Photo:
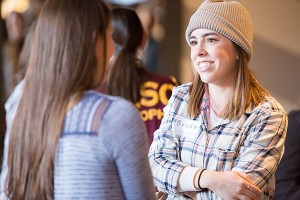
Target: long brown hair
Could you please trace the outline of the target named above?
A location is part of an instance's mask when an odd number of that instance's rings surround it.
[[[112,11],[112,27],[113,31],[112,36],[114,42],[115,48],[113,59],[109,67],[107,86],[108,94],[116,96],[121,96],[126,99],[134,103],[138,102],[141,98],[140,92],[140,88],[146,79],[147,73],[143,65],[142,61],[138,58],[137,54],[140,47],[144,41],[145,34],[140,20],[135,11],[127,8],[114,8]]]
[[[266,95],[269,95],[266,89],[261,86],[255,78],[253,72],[249,69],[248,64],[248,58],[246,52],[242,48],[235,44],[234,45],[238,52],[239,58],[236,63],[237,67],[234,83],[234,87],[233,94],[232,98],[230,98],[228,103],[222,112],[220,117],[231,120],[235,119],[241,116],[246,110],[248,106],[252,103],[256,106],[263,101]],[[188,112],[191,116],[196,117],[200,114],[200,107],[201,101],[205,92],[206,87],[206,83],[202,82],[202,81],[198,73],[195,73],[193,81],[189,89],[190,99],[188,108]]]
[[[47,0],[44,4],[38,19],[30,58],[27,72],[25,78],[25,83],[22,97],[10,133],[8,155],[8,172],[6,180],[8,198],[15,200],[21,200],[54,199],[54,167],[56,146],[61,133],[64,118],[67,110],[67,106],[72,96],[81,97],[84,91],[95,88],[98,86],[100,80],[96,79],[94,73],[100,73],[104,74],[106,62],[106,31],[110,23],[109,10],[107,6],[100,0]],[[98,36],[103,37],[103,62],[100,70],[97,64],[96,53],[96,43]]]

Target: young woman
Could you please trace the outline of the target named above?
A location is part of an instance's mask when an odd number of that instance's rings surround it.
[[[282,156],[287,126],[287,117],[285,111],[280,105],[257,81],[248,67],[252,54],[253,33],[251,19],[246,9],[239,3],[234,1],[206,0],[192,16],[186,31],[186,38],[191,50],[191,58],[195,71],[195,77],[192,83],[182,85],[173,89],[172,96],[164,110],[165,114],[160,127],[155,133],[153,142],[150,148],[149,157],[156,187],[160,190],[168,194],[168,199],[229,199],[272,199],[275,187],[275,179],[274,175]]]
[[[147,127],[148,133],[149,145],[152,141],[154,131],[158,129],[163,115],[162,109],[167,103],[171,95],[172,89],[177,83],[176,78],[169,77],[148,72],[144,67],[144,65],[140,58],[140,54],[144,47],[147,37],[137,13],[133,10],[126,8],[114,8],[112,11],[112,36],[115,47],[114,53],[108,70],[108,77],[105,90],[111,95],[120,96],[132,102],[140,110],[140,114]]]
[[[147,156],[146,131],[143,121],[139,117],[138,110],[127,101],[123,99],[100,94],[94,91],[103,79],[106,64],[112,54],[112,46],[110,18],[110,12],[106,5],[100,0],[47,0],[44,5],[37,22],[28,68],[23,84],[18,86],[15,94],[11,96],[6,105],[8,126],[5,143],[5,154],[1,177],[1,199],[23,200],[58,199],[155,199],[154,188],[149,163],[145,158]]]

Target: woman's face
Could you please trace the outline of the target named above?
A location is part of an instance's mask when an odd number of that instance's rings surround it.
[[[238,57],[238,53],[232,41],[220,34],[214,31],[206,29],[195,29],[191,34],[189,40],[189,44],[191,48],[191,59],[196,70],[200,76],[202,81],[209,84],[215,84],[221,86],[233,86],[233,80],[237,68],[236,63]]]

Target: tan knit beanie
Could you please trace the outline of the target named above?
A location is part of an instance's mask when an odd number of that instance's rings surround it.
[[[212,30],[217,32],[225,36],[245,50],[248,56],[250,62],[253,52],[252,48],[253,44],[253,27],[251,18],[248,12],[244,6],[238,2],[234,1],[218,0],[205,0],[200,6],[195,13],[191,16],[189,24],[186,30],[186,39],[189,44],[189,35],[196,29],[202,28]]]

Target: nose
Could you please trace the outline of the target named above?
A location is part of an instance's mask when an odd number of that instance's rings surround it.
[[[202,42],[199,42],[196,48],[197,54],[199,56],[205,56],[207,53],[206,49],[206,45]]]
[[[194,56],[199,57],[197,56],[201,57],[206,55],[207,53],[205,45],[202,41],[199,41],[198,43],[193,46],[191,44],[191,55]]]

